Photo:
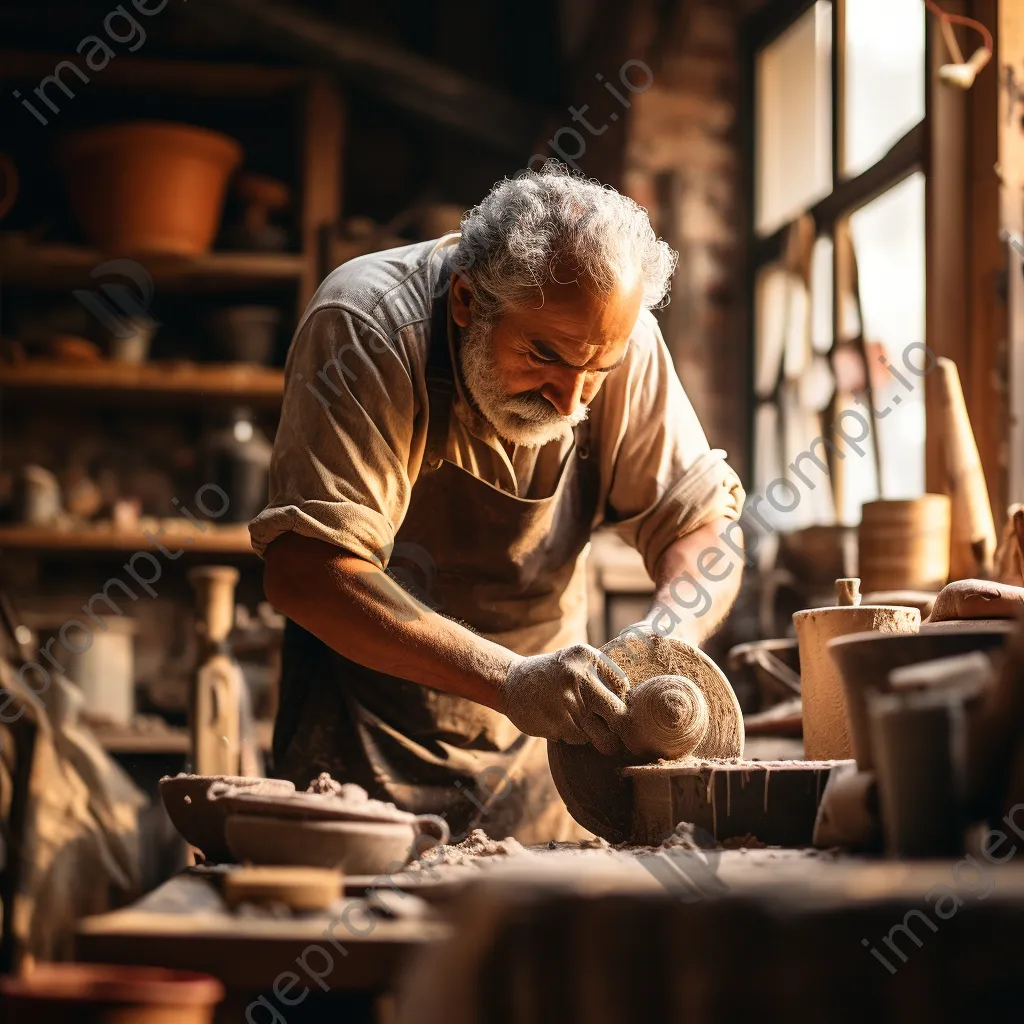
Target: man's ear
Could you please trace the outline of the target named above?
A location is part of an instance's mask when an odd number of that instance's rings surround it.
[[[455,272],[451,277],[450,292],[451,310],[453,319],[458,326],[464,328],[469,326],[472,318],[472,288],[464,276]]]

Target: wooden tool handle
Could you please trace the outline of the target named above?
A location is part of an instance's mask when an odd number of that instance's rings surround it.
[[[968,414],[957,367],[953,361],[939,357],[937,361],[936,371],[948,491],[952,502],[951,545],[951,579],[958,579],[989,575],[992,569],[997,542],[986,479]]]
[[[239,578],[239,570],[226,566],[204,566],[191,569],[187,575],[195,591],[199,624],[208,644],[218,644],[226,639],[233,624],[235,587]]]

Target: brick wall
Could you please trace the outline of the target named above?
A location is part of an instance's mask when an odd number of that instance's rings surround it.
[[[670,305],[660,313],[663,331],[688,394],[714,447],[723,447],[745,480],[749,463],[750,399],[741,241],[745,234],[738,119],[740,22],[750,5],[694,0],[679,0],[671,14],[651,14],[638,34],[647,38],[654,84],[635,97],[627,129],[623,177],[623,189],[649,210],[656,229],[681,253]]]

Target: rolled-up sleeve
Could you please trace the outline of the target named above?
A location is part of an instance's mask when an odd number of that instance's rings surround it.
[[[677,375],[669,352],[653,317],[646,313],[641,322],[640,337],[634,340],[636,351],[629,362],[630,372],[619,397],[623,408],[607,500],[606,521],[610,528],[641,553],[650,576],[655,579],[657,566],[666,549],[679,538],[721,518],[739,519],[745,495],[740,480],[725,460],[726,452],[710,448],[699,421]]]
[[[394,338],[389,339],[373,323],[343,308],[329,306],[311,312],[297,334],[287,360],[284,400],[270,468],[268,505],[249,526],[253,547],[261,556],[275,538],[289,531],[332,544],[356,556],[384,565],[408,506],[411,488],[409,470],[419,403],[408,355]]]

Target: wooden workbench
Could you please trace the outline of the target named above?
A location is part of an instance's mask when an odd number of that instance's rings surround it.
[[[75,949],[79,960],[108,963],[149,965],[205,972],[219,978],[229,991],[229,1012],[218,1015],[218,1020],[244,1020],[244,1008],[262,992],[274,1006],[275,985],[295,999],[306,987],[317,1000],[349,993],[380,993],[390,990],[407,959],[424,944],[445,936],[448,930],[431,909],[411,895],[401,898],[384,888],[378,900],[401,916],[367,913],[365,899],[346,897],[330,908],[330,912],[274,917],[262,912],[258,916],[230,910],[220,895],[217,872],[194,870],[179,874],[129,908],[86,919],[80,925]]]

